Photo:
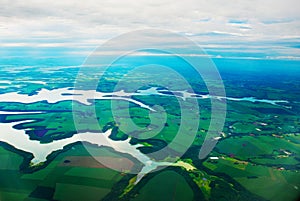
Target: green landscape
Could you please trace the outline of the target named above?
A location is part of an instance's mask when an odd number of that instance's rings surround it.
[[[9,85],[2,82],[0,90],[0,129],[8,129],[5,125],[13,125],[5,132],[21,132],[32,141],[38,141],[43,147],[67,139],[72,139],[80,133],[100,133],[110,132],[109,137],[111,141],[127,143],[137,149],[143,157],[147,156],[149,160],[168,164],[147,173],[138,180],[139,171],[145,164],[134,154],[116,151],[115,147],[77,140],[51,152],[44,161],[35,162],[35,152],[25,151],[17,147],[17,141],[12,138],[10,143],[0,139],[0,179],[0,199],[4,201],[9,200],[71,200],[130,200],[134,201],[147,200],[181,200],[270,200],[274,201],[289,200],[296,200],[300,193],[300,155],[300,116],[299,97],[298,92],[300,84],[295,68],[291,68],[285,77],[266,81],[269,75],[257,75],[258,68],[251,72],[228,73],[227,68],[220,66],[220,72],[223,76],[227,97],[227,109],[224,127],[218,134],[218,142],[212,151],[203,159],[199,159],[198,154],[206,138],[211,119],[211,98],[203,98],[207,92],[202,81],[191,75],[189,81],[195,94],[184,98],[180,86],[171,91],[160,85],[146,85],[134,91],[129,78],[128,85],[124,85],[124,91],[131,94],[130,97],[121,93],[109,94],[127,69],[117,68],[103,77],[94,93],[103,92],[100,98],[91,99],[87,98],[87,102],[77,99],[84,91],[89,90],[88,79],[84,89],[80,88],[76,91],[72,91],[72,84],[80,68],[71,67],[54,70],[49,79],[42,69],[30,68],[18,73],[12,73],[1,68],[1,80],[8,80],[12,75],[20,78]],[[196,133],[190,144],[190,133],[194,128],[192,116],[188,116],[182,123],[182,104],[189,109],[199,108],[200,116]],[[153,77],[163,76],[161,83],[170,82],[163,72],[154,71],[144,76],[133,77],[138,83],[148,83]],[[156,122],[151,121],[151,110],[156,105],[163,107],[166,114],[165,123],[163,116],[159,116]],[[29,79],[27,72],[31,72],[30,79],[44,80],[48,85],[22,82],[22,79]],[[139,129],[133,130],[122,119],[126,119],[127,109],[132,121]],[[50,99],[55,90],[62,90],[56,102]],[[120,172],[106,165],[115,167],[117,163],[127,165]],[[172,144],[180,129],[184,130],[182,139]],[[42,89],[47,89],[49,95],[39,99]],[[60,71],[64,71],[68,81],[59,77]],[[13,95],[22,97],[20,101],[8,98]],[[16,95],[14,85],[21,85]],[[118,121],[112,110],[117,108]],[[187,146],[187,150],[181,155],[177,154]],[[29,96],[34,101],[24,103]],[[265,90],[259,90],[263,84]],[[248,97],[255,97],[254,101]]]

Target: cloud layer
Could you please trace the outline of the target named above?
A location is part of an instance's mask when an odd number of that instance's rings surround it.
[[[25,47],[61,47],[88,48],[95,47],[110,38],[129,31],[146,28],[155,28],[168,30],[183,34],[205,47],[211,47],[223,49],[242,47],[248,49],[257,46],[267,49],[271,47],[281,56],[299,56],[300,32],[300,15],[298,11],[299,5],[298,0],[259,0],[247,1],[231,0],[226,2],[219,0],[189,0],[185,1],[155,0],[150,1],[142,0],[126,0],[122,1],[114,0],[104,0],[98,1],[94,0],[76,1],[65,0],[55,1],[39,1],[35,0],[23,1],[16,1],[0,0],[1,11],[0,16],[0,38],[2,48]],[[260,47],[255,49],[259,51]]]

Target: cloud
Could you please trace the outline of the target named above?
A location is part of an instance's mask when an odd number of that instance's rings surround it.
[[[233,24],[239,24],[237,25],[247,24],[248,21],[247,20],[243,20],[239,19],[239,20],[234,19],[230,19],[228,22],[228,23]]]
[[[252,43],[258,41],[262,43],[269,41],[278,42],[287,37],[292,38],[296,43],[300,39],[300,20],[298,0],[261,0],[245,1],[231,0],[225,2],[221,0],[190,0],[182,1],[160,0],[125,0],[121,1],[117,0],[87,0],[83,1],[73,0],[63,0],[43,1],[33,0],[23,1],[17,0],[13,2],[6,0],[0,0],[1,11],[0,16],[0,40],[2,47],[23,46],[49,47],[64,46],[71,47],[96,46],[104,41],[126,32],[139,29],[148,28],[164,29],[180,33],[188,33],[185,35],[200,44],[207,42],[214,44],[225,41],[229,44],[240,42]]]
[[[273,24],[288,23],[294,21],[293,19],[275,19],[271,20],[263,20],[262,23],[267,24]]]

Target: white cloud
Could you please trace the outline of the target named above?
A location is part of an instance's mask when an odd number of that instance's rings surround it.
[[[17,0],[13,2],[6,0],[0,0],[0,40],[2,47],[7,46],[29,45],[34,44],[39,47],[79,46],[92,45],[97,46],[101,42],[123,33],[134,30],[146,28],[159,28],[183,33],[200,43],[208,41],[213,44],[222,41],[232,42],[243,41],[253,42],[258,41],[278,41],[287,37],[299,42],[300,34],[300,18],[298,0],[254,0],[250,1],[230,0],[225,2],[221,0],[190,0],[182,1],[160,0],[121,0],[87,0],[83,1],[73,0],[63,0],[43,1],[33,0],[23,1]]]

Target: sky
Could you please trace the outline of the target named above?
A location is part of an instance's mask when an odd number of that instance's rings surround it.
[[[148,28],[162,29],[178,33],[196,42],[210,54],[216,57],[238,57],[272,59],[293,59],[300,60],[300,16],[298,0],[254,0],[250,1],[236,0],[188,0],[184,1],[158,0],[97,0],[87,0],[83,1],[71,0],[60,0],[46,1],[34,0],[18,1],[0,0],[0,49],[1,57],[26,56],[44,56],[55,57],[63,54],[87,56],[92,50],[106,41],[121,34],[136,30]]]

